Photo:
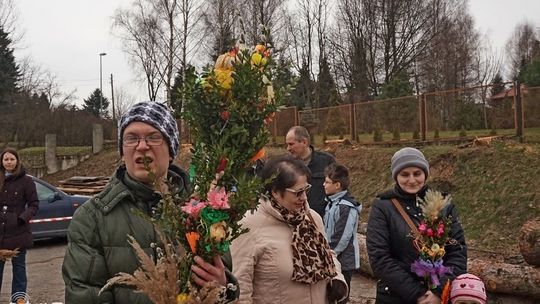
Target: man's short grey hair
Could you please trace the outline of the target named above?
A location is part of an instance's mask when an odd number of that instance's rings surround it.
[[[307,141],[309,145],[311,141],[310,135],[308,131],[305,127],[301,126],[294,126],[290,128],[289,131],[290,132],[292,131],[296,139],[296,140],[300,141],[300,140],[304,139],[308,140]]]

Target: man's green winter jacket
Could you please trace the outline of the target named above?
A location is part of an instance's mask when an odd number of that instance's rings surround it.
[[[62,269],[64,280],[66,285],[65,294],[66,304],[108,303],[121,304],[147,304],[152,303],[144,294],[136,292],[131,288],[116,286],[99,293],[108,280],[120,272],[133,273],[140,265],[133,249],[128,242],[128,235],[133,236],[147,254],[154,256],[154,252],[150,245],[157,242],[157,235],[153,225],[137,213],[152,215],[152,208],[161,199],[160,195],[144,185],[130,178],[122,165],[117,171],[105,189],[80,207],[74,215],[68,231],[68,247],[66,252]],[[169,170],[169,179],[172,175],[174,180],[180,191],[189,191],[187,175],[177,167],[171,166]],[[230,283],[232,278],[228,277]]]

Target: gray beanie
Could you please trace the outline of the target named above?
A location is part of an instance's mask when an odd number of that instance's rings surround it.
[[[429,164],[421,151],[417,149],[409,147],[405,147],[396,152],[393,156],[391,160],[391,166],[392,176],[395,181],[399,172],[403,169],[409,167],[415,167],[419,168],[425,172],[426,180],[429,174]]]
[[[159,130],[166,139],[169,149],[170,157],[175,158],[177,154],[179,146],[179,134],[176,121],[172,115],[170,109],[164,104],[151,101],[147,101],[138,103],[129,108],[122,116],[118,123],[118,143],[120,155],[123,155],[122,146],[123,148],[123,134],[125,129],[130,123],[138,121],[146,123]]]

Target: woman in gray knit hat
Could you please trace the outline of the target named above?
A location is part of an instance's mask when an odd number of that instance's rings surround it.
[[[413,303],[423,304],[440,303],[441,299],[442,285],[432,290],[427,286],[423,277],[417,276],[411,269],[412,263],[420,256],[413,243],[412,230],[398,209],[400,205],[408,218],[412,219],[412,224],[418,227],[424,218],[417,199],[423,199],[428,189],[426,182],[429,175],[429,164],[421,151],[410,147],[406,147],[396,152],[391,159],[391,174],[396,183],[393,188],[378,195],[371,207],[367,230],[367,248],[371,267],[375,276],[379,279],[377,287],[376,303],[400,303],[404,304]],[[444,246],[446,251],[443,257],[443,265],[451,268],[451,272],[441,276],[440,282],[444,282],[466,272],[467,256],[464,233],[458,218],[456,207],[451,202],[442,212],[442,216],[452,219],[449,238],[456,240],[456,244]]]

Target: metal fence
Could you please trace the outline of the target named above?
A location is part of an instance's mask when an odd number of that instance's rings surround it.
[[[492,85],[425,93],[418,95],[381,100],[354,103],[324,108],[299,110],[295,107],[286,108],[276,114],[273,121],[267,126],[274,143],[282,143],[289,128],[295,125],[301,125],[306,127],[314,139],[348,138],[363,143],[369,143],[379,140],[385,141],[410,140],[429,140],[455,137],[499,135],[519,135],[519,126],[527,128],[540,128],[540,87],[521,87],[520,91],[516,92],[516,86],[505,82],[504,90],[495,96],[490,96]],[[182,124],[183,131],[182,142],[190,142],[188,126]]]

